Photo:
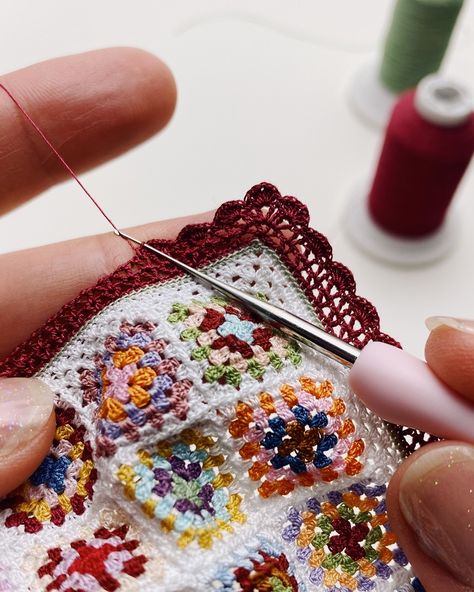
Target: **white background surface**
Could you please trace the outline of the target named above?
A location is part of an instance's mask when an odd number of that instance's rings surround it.
[[[6,72],[50,57],[113,45],[136,45],[160,55],[171,66],[177,80],[179,96],[175,117],[164,133],[127,155],[82,177],[121,227],[212,209],[227,199],[241,198],[250,186],[265,179],[276,184],[282,193],[295,195],[309,205],[313,226],[325,234],[333,245],[335,258],[351,268],[357,280],[359,293],[373,301],[380,313],[383,329],[398,339],[412,352],[421,355],[426,334],[422,320],[433,313],[473,317],[474,173],[472,165],[455,200],[464,221],[457,248],[447,259],[429,267],[406,270],[388,267],[356,251],[346,236],[340,221],[352,187],[374,167],[382,136],[359,121],[348,106],[347,90],[357,69],[376,55],[390,17],[392,2],[388,0],[166,0],[83,0],[80,4],[55,0],[3,0],[0,71]],[[105,223],[71,182],[51,190],[0,220],[0,253],[107,230]],[[443,71],[474,88],[474,2],[467,0]]]

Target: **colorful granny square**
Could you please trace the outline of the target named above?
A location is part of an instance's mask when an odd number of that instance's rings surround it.
[[[124,573],[136,579],[144,572],[147,559],[144,555],[135,553],[140,543],[136,540],[127,540],[127,527],[123,527],[113,530],[102,528],[96,531],[90,540],[76,540],[71,542],[68,549],[56,548],[49,549],[47,553],[49,561],[39,568],[38,573],[40,578],[50,579],[45,590],[98,592],[102,590],[113,592],[122,587],[120,581]]]
[[[131,441],[138,441],[143,426],[149,426],[159,430],[163,424],[165,415],[171,412],[180,419],[186,419],[188,408],[188,394],[192,384],[190,380],[178,380],[175,375],[181,364],[177,359],[166,355],[167,342],[157,336],[156,326],[149,322],[132,324],[125,320],[120,326],[120,332],[115,336],[110,335],[105,340],[105,354],[96,356],[96,364],[93,370],[85,369],[81,371],[80,378],[84,396],[84,404],[97,403],[98,432],[97,445],[99,454],[109,456],[116,451],[116,440],[122,436]]]
[[[235,418],[228,427],[231,436],[243,442],[238,451],[243,460],[253,461],[248,471],[250,479],[261,482],[258,490],[261,496],[266,497],[274,494],[287,495],[293,490],[296,484],[309,487],[320,481],[330,482],[338,478],[340,472],[353,476],[358,474],[362,467],[358,459],[364,448],[363,440],[352,437],[355,431],[354,421],[345,416],[346,407],[343,400],[334,396],[334,387],[330,381],[318,382],[307,376],[301,376],[295,386],[284,384],[278,389],[281,396],[277,401],[269,392],[261,392],[258,397],[258,406],[253,407],[242,401],[235,406]]]
[[[295,570],[284,553],[277,549],[275,545],[265,542],[257,549],[243,557],[236,557],[235,565],[227,566],[221,566],[218,570],[215,577],[209,584],[209,590],[219,592],[305,592],[306,588],[295,576]]]
[[[85,510],[85,503],[92,498],[94,485],[97,475],[92,456],[92,448],[84,427],[79,421],[75,410],[59,402],[56,411],[57,427],[52,448],[41,464],[26,482],[0,503],[0,508],[8,508],[4,524],[8,528],[23,526],[26,532],[34,533],[42,529],[45,522],[61,527],[67,515],[81,515]]]
[[[215,537],[221,538],[223,531],[233,532],[231,522],[243,523],[246,516],[240,511],[241,497],[232,491],[233,475],[221,469],[225,462],[225,456],[219,452],[216,438],[196,430],[186,430],[173,440],[160,442],[154,450],[138,450],[134,465],[121,465],[116,476],[124,486],[124,493],[128,498],[138,501],[143,511],[148,517],[157,521],[164,532],[174,532],[178,534],[177,547],[185,547],[195,540],[204,548],[211,548]]]
[[[386,485],[355,483],[345,491],[331,491],[325,497],[308,499],[304,507],[300,509],[293,507],[289,509],[286,522],[282,531],[282,538],[293,546],[298,561],[306,567],[309,582],[318,589],[330,592],[363,591],[376,590],[378,580],[387,581],[393,579],[394,571],[404,568],[408,562],[403,552],[396,544],[396,538],[389,525],[385,504]]]
[[[221,298],[213,298],[208,302],[193,301],[188,305],[174,302],[168,321],[182,328],[180,332],[180,340],[193,343],[192,359],[206,362],[206,368],[203,374],[204,380],[211,383],[218,382],[231,385],[237,388],[241,385],[242,376],[247,374],[257,380],[261,379],[269,366],[280,370],[287,361],[297,368],[301,362],[301,357],[297,343],[286,338],[273,327],[267,326],[248,313],[235,305],[230,304]]]

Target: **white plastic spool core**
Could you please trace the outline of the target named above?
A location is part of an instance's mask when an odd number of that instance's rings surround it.
[[[468,90],[458,83],[444,78],[435,74],[426,77],[421,81],[417,87],[415,94],[415,107],[419,114],[426,120],[437,125],[449,127],[460,125],[466,121],[471,115],[473,104],[471,96]]]
[[[375,62],[366,63],[366,64],[356,72],[349,89],[349,103],[355,112],[360,118],[373,127],[380,129],[384,128],[390,117],[394,105],[399,95],[394,93],[384,86],[379,76],[380,68],[379,64]]]

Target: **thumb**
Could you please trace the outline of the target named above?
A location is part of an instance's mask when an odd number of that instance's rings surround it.
[[[398,470],[391,481],[387,495],[388,509],[391,523],[416,573],[428,592],[465,592],[474,590],[474,463],[474,446],[455,442],[442,442],[437,444],[426,446],[411,456]],[[425,356],[428,364],[439,378],[465,398],[474,402],[474,322],[446,317],[431,317],[426,322],[430,335],[426,343]]]
[[[474,446],[455,442],[443,442],[424,447],[412,455],[398,470],[390,482],[387,497],[388,511],[391,524],[416,573],[427,592],[466,592],[474,590]]]
[[[474,321],[445,317],[429,317],[426,322],[430,334],[425,347],[425,357],[428,364],[438,377],[465,398],[474,401]]]
[[[50,448],[55,433],[54,395],[50,388],[44,383],[37,379],[13,378],[0,379],[0,498],[6,495],[28,478],[41,463]]]

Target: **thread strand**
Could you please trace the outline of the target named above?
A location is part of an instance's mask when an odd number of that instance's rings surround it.
[[[119,232],[118,228],[109,216],[87,189],[73,170],[41,129],[36,123],[17,99],[1,82],[0,87],[9,97],[38,134],[48,146],[68,173],[73,178],[106,220],[110,224],[114,231]]]

